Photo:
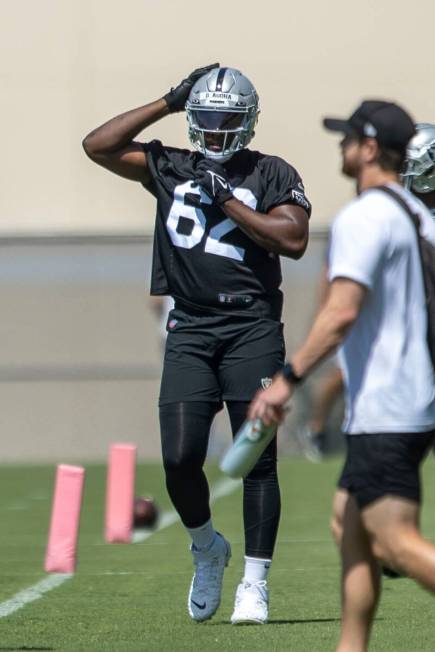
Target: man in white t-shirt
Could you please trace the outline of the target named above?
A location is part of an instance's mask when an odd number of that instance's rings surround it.
[[[414,224],[398,201],[379,188],[384,185],[401,197],[419,217],[421,235],[435,245],[435,221],[422,203],[400,185],[400,174],[405,158],[407,145],[414,132],[413,122],[405,111],[392,102],[366,101],[361,104],[348,120],[325,119],[324,127],[344,134],[341,146],[344,174],[357,180],[358,196],[340,211],[332,226],[329,260],[330,292],[304,343],[267,390],[258,393],[250,407],[249,418],[262,418],[266,424],[282,421],[284,405],[300,381],[336,347],[340,344],[347,398],[344,427],[348,447],[346,460],[334,499],[332,527],[342,557],[342,627],[337,652],[365,652],[380,592],[380,562],[413,578],[435,594],[435,547],[421,536],[419,525],[421,494],[419,467],[435,438],[435,377],[427,340],[427,318],[423,280]]]
[[[415,125],[416,132],[408,144],[405,171],[401,176],[405,186],[419,199],[420,199],[435,217],[435,124],[429,123],[419,123]],[[304,436],[305,451],[308,458],[317,461],[321,458],[324,441],[324,429],[328,415],[341,389],[342,381],[341,369],[335,365],[320,385],[312,407],[312,414],[307,427],[301,431]],[[326,293],[325,281],[322,274],[322,298]],[[384,568],[385,575],[394,577],[398,575]],[[324,275],[327,279],[327,266]]]

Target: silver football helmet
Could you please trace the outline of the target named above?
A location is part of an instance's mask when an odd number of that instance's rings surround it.
[[[411,140],[407,148],[406,168],[403,176],[406,187],[418,194],[424,194],[435,191],[435,125],[428,123],[421,123],[416,125],[416,133]]]
[[[257,93],[252,83],[238,70],[231,68],[215,68],[199,79],[193,86],[186,103],[186,111],[189,128],[189,138],[194,148],[200,152],[207,158],[222,162],[228,161],[236,152],[247,146],[253,136],[259,110]]]

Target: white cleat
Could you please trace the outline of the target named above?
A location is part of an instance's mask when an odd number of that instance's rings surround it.
[[[209,550],[198,550],[192,543],[191,550],[196,569],[191,584],[188,599],[188,608],[191,618],[197,621],[204,621],[212,617],[220,606],[223,576],[224,570],[228,563],[231,556],[231,548],[229,542],[217,532]]]
[[[240,624],[266,624],[268,621],[268,604],[269,600],[267,582],[263,580],[254,583],[250,583],[246,581],[242,581],[237,588],[234,610],[231,619],[231,623],[235,625]]]

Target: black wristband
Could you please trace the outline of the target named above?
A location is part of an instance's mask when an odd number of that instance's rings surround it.
[[[282,374],[287,382],[294,384],[298,384],[302,382],[304,380],[302,376],[298,376],[295,372],[293,366],[290,362],[287,362],[282,369]]]

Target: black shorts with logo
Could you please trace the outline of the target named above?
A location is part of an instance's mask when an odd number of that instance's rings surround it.
[[[177,402],[200,401],[220,403],[224,401],[250,401],[258,389],[267,386],[275,373],[282,368],[285,356],[285,349],[282,324],[278,321],[253,315],[210,314],[192,310],[187,311],[176,306],[168,315],[167,326],[167,338],[159,403],[161,405]]]
[[[338,482],[338,487],[346,490],[353,495],[360,509],[363,509],[373,502],[387,495],[393,495],[421,503],[421,493],[420,466],[435,439],[435,429],[427,432],[358,434],[346,436],[347,454],[344,466]]]

